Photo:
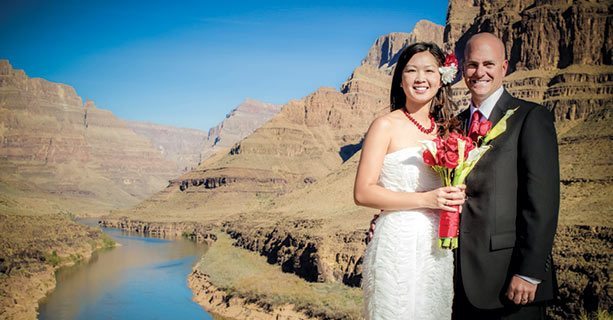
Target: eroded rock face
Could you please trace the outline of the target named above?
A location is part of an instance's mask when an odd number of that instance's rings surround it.
[[[172,162],[165,160],[160,152],[154,148],[147,139],[137,134],[109,111],[97,108],[93,102],[87,101],[85,105],[72,87],[47,81],[43,79],[30,79],[23,71],[13,69],[7,60],[0,62],[0,161],[3,182],[19,189],[46,193],[102,203],[102,207],[121,207],[134,204],[150,195],[164,186],[167,180],[176,174],[176,167]]]
[[[200,130],[174,127],[142,122],[126,121],[126,125],[136,133],[149,139],[152,145],[162,154],[165,159],[175,163],[175,172],[183,172],[196,168],[203,159],[202,152],[207,147],[207,133]]]
[[[29,78],[23,71],[13,69],[8,60],[0,60],[0,166],[2,170],[2,181],[23,191],[33,191],[65,196],[79,203],[74,206],[63,204],[68,210],[80,211],[88,207],[87,201],[96,203],[96,210],[126,207],[137,203],[166,186],[168,180],[195,168],[216,150],[231,146],[250,133],[279,111],[281,106],[263,103],[249,99],[233,110],[221,124],[207,133],[199,130],[178,128],[147,123],[128,122],[115,117],[110,111],[98,108],[92,101],[83,102],[72,87],[35,78]]]
[[[110,219],[104,218],[99,221],[99,225],[103,227],[114,228],[142,234],[148,236],[172,239],[183,237],[199,243],[205,243],[210,244],[217,240],[216,235],[212,232],[213,226],[192,222],[176,222],[172,223],[150,222],[130,219],[126,217],[114,218]]]
[[[411,33],[399,32],[395,32],[384,35],[378,38],[372,46],[361,64],[368,64],[380,68],[388,69],[393,66],[397,62],[400,51],[409,45],[416,42],[432,42],[441,46],[443,43],[443,27],[426,20],[420,20],[415,26]]]
[[[442,47],[443,45],[443,27],[426,20],[421,20],[415,26],[412,32],[408,33],[400,32],[395,32],[379,37],[371,47],[366,56],[345,83],[341,84],[341,92],[349,96],[357,106],[370,105],[375,105],[385,107],[389,100],[389,88],[391,80],[391,74],[400,54],[401,50],[413,43],[422,41],[429,42],[433,42]]]
[[[273,229],[263,228],[254,228],[247,223],[235,222],[228,222],[223,225],[224,229],[235,241],[234,245],[257,252],[266,257],[269,263],[280,265],[283,272],[292,272],[310,282],[322,282],[331,280],[322,268],[323,267],[318,249],[321,245],[321,239],[309,234],[308,230],[321,226],[322,221],[304,220],[285,222],[280,222]]]
[[[287,320],[304,320],[319,319],[322,317],[313,316],[306,314],[305,310],[296,310],[295,306],[289,305],[274,306],[238,296],[229,293],[213,285],[208,275],[198,270],[194,270],[190,275],[188,279],[188,285],[194,293],[194,300],[210,312],[231,319],[247,319],[262,320],[266,319]]]
[[[509,75],[506,80],[506,86],[515,96],[542,104],[554,110],[557,120],[584,119],[590,114],[611,108],[613,95],[611,56],[613,51],[611,6],[605,2],[595,1],[541,1],[529,0],[507,1],[451,0],[449,6],[448,23],[445,30],[445,41],[448,46],[455,48],[457,56],[462,57],[466,42],[473,34],[480,32],[491,32],[501,38],[505,46],[509,64]],[[461,84],[457,86],[457,97],[465,96],[466,92]]]
[[[281,111],[282,105],[270,104],[248,98],[228,114],[222,122],[209,130],[205,140],[205,145],[202,151],[203,158],[206,158],[217,150],[231,147],[244,138],[252,133]]]

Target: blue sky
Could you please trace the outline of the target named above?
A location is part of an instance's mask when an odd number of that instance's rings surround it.
[[[206,130],[221,121],[227,113],[247,97],[278,104],[301,98],[322,86],[339,87],[359,64],[376,38],[390,32],[410,32],[416,22],[424,18],[444,26],[448,1],[436,0],[419,2],[401,1],[369,2],[365,1],[130,1],[59,1],[4,0],[0,14],[0,59],[8,59],[15,68],[22,69],[31,77],[39,77],[73,86],[82,98],[93,100],[99,108],[108,109],[121,118]]]

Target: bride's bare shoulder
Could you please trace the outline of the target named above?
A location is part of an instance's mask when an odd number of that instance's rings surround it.
[[[387,113],[378,117],[372,122],[370,126],[369,131],[370,132],[374,130],[379,131],[379,130],[390,131],[394,129],[394,127],[398,126],[399,122],[402,119],[398,115],[398,111],[392,111],[394,112]]]

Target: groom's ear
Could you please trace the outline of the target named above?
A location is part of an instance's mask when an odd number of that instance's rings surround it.
[[[508,75],[507,74],[508,68],[508,60],[505,59],[503,62],[503,63],[502,67],[504,72],[504,76]]]

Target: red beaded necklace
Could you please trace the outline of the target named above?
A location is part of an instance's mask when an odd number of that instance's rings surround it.
[[[402,110],[409,120],[422,132],[426,134],[429,134],[433,132],[435,128],[435,123],[433,117],[429,114],[430,124],[430,128],[426,129],[414,118],[411,115],[407,110],[408,109],[404,108]]]

